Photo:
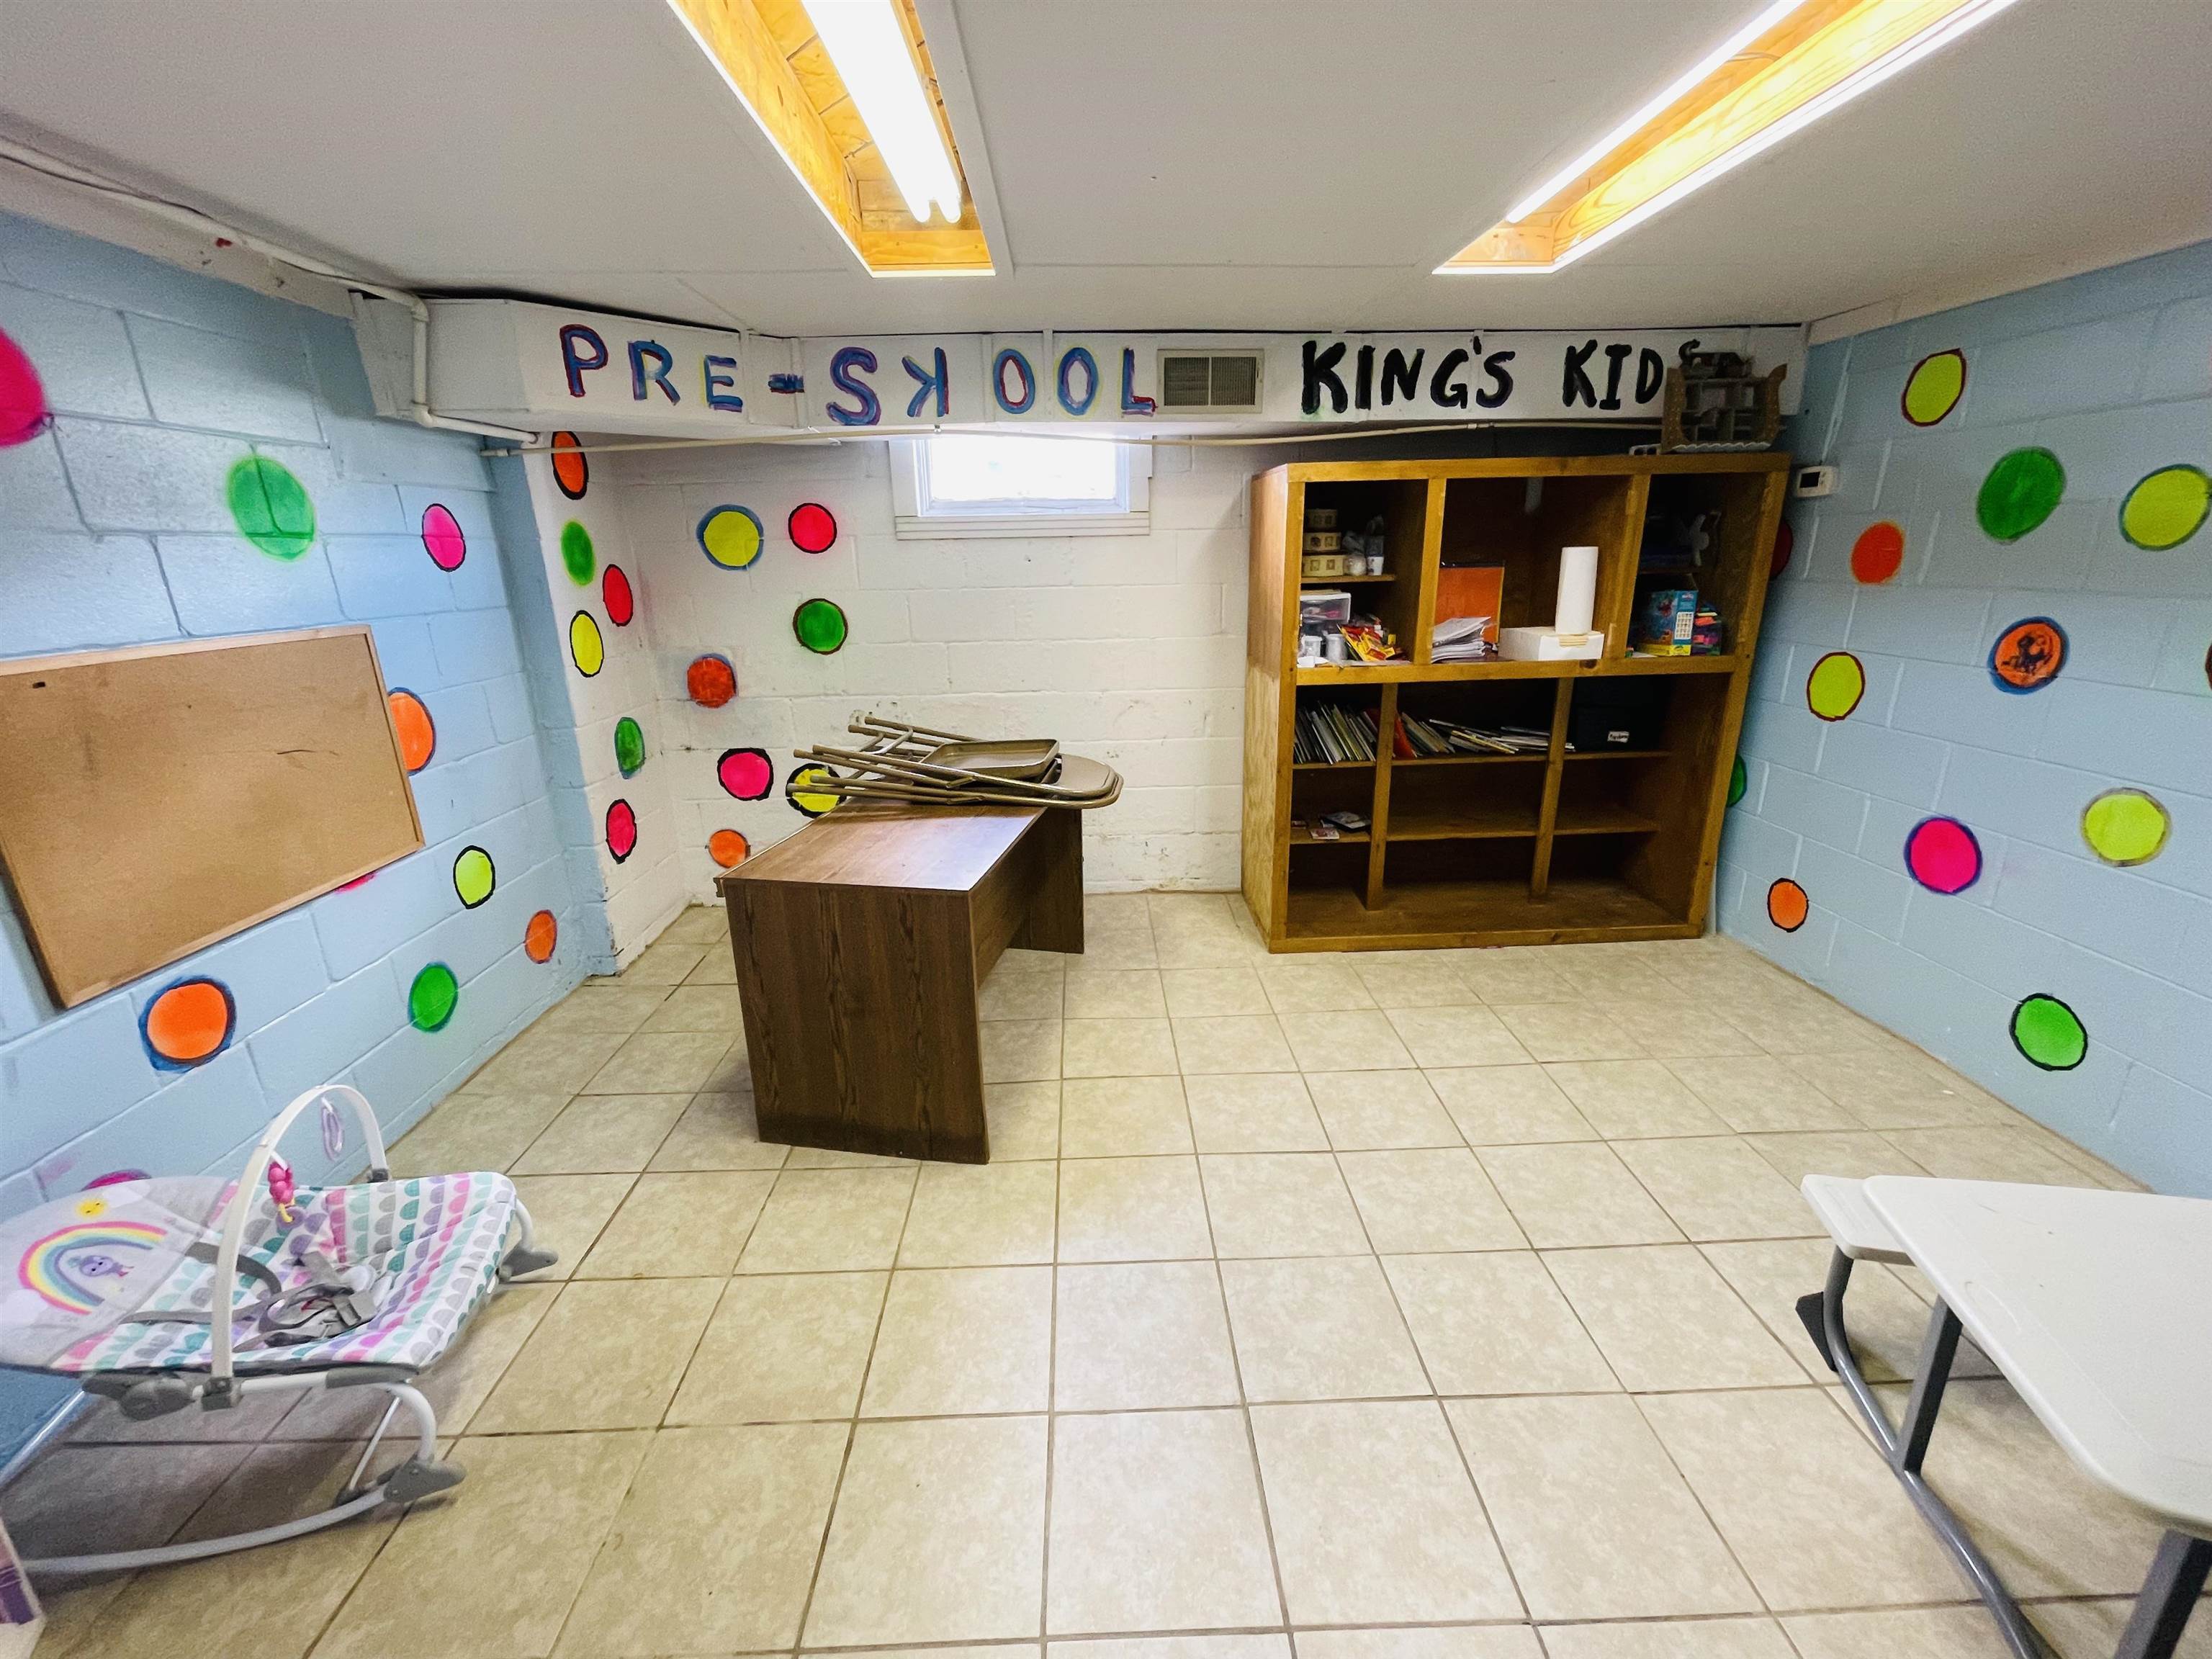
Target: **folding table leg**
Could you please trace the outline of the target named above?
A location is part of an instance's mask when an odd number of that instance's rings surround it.
[[[2114,1659],[2171,1659],[2212,1567],[2212,1542],[2172,1530],[2165,1533]]]
[[[1894,1456],[1896,1466],[1907,1473],[1919,1474],[1948,1380],[1961,1328],[1955,1314],[1939,1298],[1931,1312]]]

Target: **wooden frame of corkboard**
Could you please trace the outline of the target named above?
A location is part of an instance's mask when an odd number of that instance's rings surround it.
[[[0,661],[0,861],[50,992],[60,1006],[72,1007],[392,862],[425,845],[369,628],[349,625]]]

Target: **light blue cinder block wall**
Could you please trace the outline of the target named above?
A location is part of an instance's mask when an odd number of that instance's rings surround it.
[[[2065,1136],[2164,1191],[2212,1195],[2212,527],[2160,551],[2122,534],[2122,505],[2145,475],[2175,465],[2212,470],[2212,244],[2203,244],[1824,345],[1812,354],[1796,453],[1841,467],[1836,495],[1790,504],[1795,551],[1773,586],[1742,744],[1747,793],[1728,815],[1717,907],[1723,929],[1937,1056]],[[2015,540],[1996,540],[1978,520],[1978,495],[1999,459],[2025,447],[2049,450],[2063,467],[2063,495],[2046,520]],[[2111,788],[2142,790],[2168,811],[2172,832],[2156,857],[2123,868],[2100,860],[2083,836],[2084,807]],[[1915,880],[1903,850],[1914,826],[1933,815],[1957,819],[1979,841],[1982,869],[1972,885],[1948,896]],[[2002,689],[1989,664],[2001,634],[2033,617],[2055,620],[2068,641],[2057,677],[2027,692]],[[2087,1053],[2070,1069],[2043,1070],[2014,1047],[2014,1010],[2039,994],[2063,1001],[2087,1030]],[[1917,363],[1954,349],[1966,360],[1964,397],[1932,426],[1908,421],[1900,398]],[[1830,653],[1850,653],[1864,667],[1864,697],[1845,719],[1823,721],[1808,708],[1808,675]],[[1879,521],[1903,530],[1903,567],[1877,584],[1854,576],[1852,548]],[[1803,925],[1786,933],[1768,918],[1767,893],[1781,878],[1801,884],[1810,903]]]
[[[327,1079],[353,1082],[374,1103],[390,1135],[403,1131],[583,975],[585,934],[568,878],[492,514],[490,481],[476,439],[375,418],[347,323],[32,222],[0,216],[0,325],[37,368],[54,416],[50,430],[0,453],[0,657],[349,622],[370,623],[387,684],[419,695],[436,724],[436,750],[412,782],[428,846],[353,890],[320,897],[91,1003],[62,1013],[46,998],[17,916],[0,906],[0,1216],[122,1169],[179,1174],[234,1167],[269,1119],[301,1090]],[[319,539],[296,561],[272,559],[235,534],[224,495],[228,468],[255,450],[283,462],[312,495]],[[228,985],[238,1010],[233,1039],[214,1059],[183,1073],[155,1069],[141,1042],[138,1017],[153,994],[188,975]],[[455,1016],[435,1034],[410,1025],[407,990],[430,962],[448,963],[461,981]],[[444,504],[465,530],[466,556],[448,574],[427,556],[420,525],[429,505]],[[455,856],[471,844],[491,853],[498,882],[489,901],[465,909],[452,878]],[[559,919],[561,947],[542,965],[523,950],[526,921],[542,908]],[[304,1179],[330,1175],[311,1131],[287,1145]],[[520,591],[541,580],[532,547],[520,550]]]

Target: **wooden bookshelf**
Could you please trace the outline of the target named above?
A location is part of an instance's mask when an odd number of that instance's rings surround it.
[[[1242,890],[1274,951],[1695,937],[1704,928],[1729,781],[1752,671],[1790,457],[1767,453],[1291,465],[1252,481]],[[1503,567],[1502,626],[1549,624],[1562,544],[1600,546],[1596,623],[1607,636],[1599,661],[1430,663],[1439,568],[1464,563]],[[1337,507],[1340,523],[1385,520],[1390,576],[1347,579],[1357,610],[1379,617],[1410,658],[1405,664],[1297,665],[1297,607],[1301,580],[1301,534],[1308,505]],[[1641,659],[1628,650],[1647,513],[1665,520],[1718,513],[1694,575],[1655,585],[1693,586],[1723,617],[1722,654]],[[1401,712],[1549,731],[1541,752],[1394,759],[1388,738]],[[1374,762],[1293,763],[1296,711],[1315,699],[1375,712],[1384,738]],[[1571,718],[1578,697],[1610,700],[1644,728],[1633,748],[1571,749]],[[1345,807],[1367,814],[1370,830],[1322,842],[1292,825]]]

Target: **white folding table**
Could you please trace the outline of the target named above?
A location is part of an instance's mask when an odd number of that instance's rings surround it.
[[[2019,1659],[2047,1659],[2047,1650],[1978,1547],[1920,1473],[1962,1326],[2075,1462],[2094,1479],[2156,1516],[2167,1526],[2115,1659],[2171,1659],[2212,1564],[2212,1201],[2108,1190],[1889,1176],[1859,1182],[1812,1176],[1802,1189],[1837,1242],[1825,1291],[1801,1301],[1800,1310],[1905,1487],[1978,1592]],[[1902,1424],[1893,1429],[1854,1360],[1842,1310],[1854,1260],[1911,1261],[1938,1291]]]

